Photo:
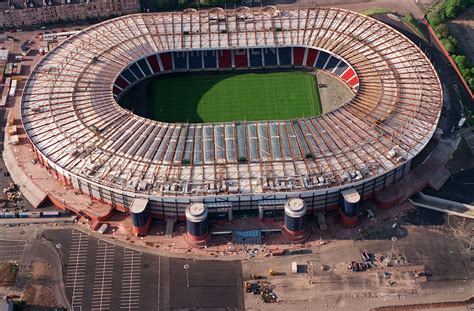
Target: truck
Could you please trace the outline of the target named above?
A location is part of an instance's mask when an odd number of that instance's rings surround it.
[[[10,97],[14,97],[15,95],[18,82],[17,80],[13,80],[11,81],[11,85],[8,95]]]

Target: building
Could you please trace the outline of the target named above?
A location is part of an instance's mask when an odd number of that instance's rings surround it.
[[[14,306],[13,302],[9,299],[0,298],[0,311],[12,311],[14,310]]]
[[[140,12],[140,0],[64,0],[58,1],[44,0],[42,1],[27,1],[23,2],[9,1],[10,7],[0,10],[0,26],[7,27],[19,27],[33,25],[39,25],[63,21],[68,21],[83,20],[89,18],[104,18]]]
[[[256,215],[267,206],[283,209],[288,200],[296,198],[303,200],[298,206],[307,214],[315,214],[339,208],[347,224],[352,224],[360,201],[397,182],[410,170],[411,161],[426,145],[435,131],[442,107],[442,91],[436,71],[424,53],[402,34],[375,19],[342,9],[321,8],[280,10],[272,6],[253,10],[243,7],[236,10],[213,9],[206,11],[187,10],[182,12],[132,15],[113,19],[83,31],[50,52],[28,78],[22,102],[22,121],[39,162],[61,181],[121,211],[137,211],[137,223],[146,228],[145,210],[154,218],[176,217],[184,221],[186,209],[193,203],[203,203],[206,209],[202,211],[212,219],[224,215]],[[203,124],[171,124],[143,119],[118,106],[116,101],[128,88],[149,76],[188,71],[249,69],[262,68],[317,68],[331,72],[354,90],[355,98],[338,109],[321,116],[281,121],[262,121]],[[140,207],[133,206],[139,197]]]

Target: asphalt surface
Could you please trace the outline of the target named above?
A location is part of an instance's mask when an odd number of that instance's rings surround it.
[[[454,173],[438,192],[433,190],[429,189],[423,191],[424,193],[463,203],[468,204],[474,205],[474,191],[472,191],[474,188],[474,168],[470,169],[464,170]]]
[[[22,259],[24,254],[27,243],[26,241],[14,241],[0,240],[0,262],[8,261],[13,262],[21,262]]]
[[[244,310],[242,270],[240,261],[204,261],[164,257],[138,251],[134,249],[121,247],[108,241],[100,240],[76,229],[62,229],[43,231],[43,237],[59,247],[64,268],[63,273],[66,294],[74,310],[197,310],[201,309],[214,310]],[[185,264],[189,265],[187,281],[185,268]]]

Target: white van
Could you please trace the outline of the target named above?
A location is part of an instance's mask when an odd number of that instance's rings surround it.
[[[100,234],[104,234],[108,228],[108,224],[104,224],[106,223],[102,224],[98,231]]]

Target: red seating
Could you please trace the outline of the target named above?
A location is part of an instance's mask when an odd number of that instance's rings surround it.
[[[359,84],[359,81],[357,76],[354,76],[349,80],[346,82],[352,87],[354,87]]]
[[[163,68],[163,71],[164,69],[166,71],[174,69],[172,67],[172,62],[171,53],[167,52],[168,53],[163,53],[159,54]]]
[[[219,50],[218,53],[218,60],[219,64],[218,65],[220,69],[226,68],[230,68],[232,66],[231,59],[231,51],[229,50]]]
[[[342,77],[340,78],[347,82],[348,81],[355,75],[355,73],[352,68],[348,68],[340,77]]]
[[[306,63],[305,65],[309,67],[313,67],[318,53],[318,51],[313,49],[308,49],[307,57],[306,59]]]
[[[117,86],[114,86],[113,89],[113,94],[117,96],[120,95],[121,91]]]
[[[248,67],[247,49],[237,49],[235,50],[234,51],[234,61],[235,67]]]
[[[147,57],[148,62],[150,65],[154,73],[160,72],[160,68],[159,63],[157,57],[157,55],[152,55]]]
[[[294,47],[293,50],[293,65],[297,65],[299,66],[303,65],[304,58],[305,52],[306,49],[301,47]]]
[[[129,86],[129,83],[120,76],[116,79],[115,84],[118,86],[122,89],[124,89]]]

